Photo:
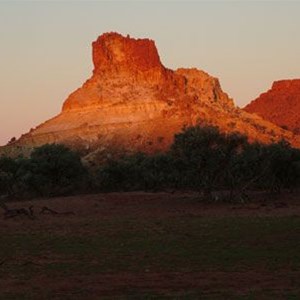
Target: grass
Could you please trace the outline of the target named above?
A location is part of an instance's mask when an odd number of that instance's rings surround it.
[[[194,217],[178,217],[168,218],[161,220],[119,219],[115,221],[90,220],[85,233],[79,230],[84,224],[77,223],[70,234],[58,231],[46,232],[39,228],[23,234],[13,233],[1,236],[0,257],[6,261],[0,268],[0,280],[18,280],[26,283],[39,276],[48,276],[52,278],[59,278],[80,275],[91,276],[104,273],[112,273],[129,272],[134,273],[157,272],[198,272],[207,271],[232,272],[263,269],[272,272],[283,269],[287,270],[286,276],[300,270],[300,217],[265,217],[261,218],[229,217],[224,218]],[[223,299],[255,299],[260,292],[255,291],[240,295],[227,295],[225,290]],[[195,299],[193,291],[178,295],[174,294],[168,297],[181,299]],[[287,292],[284,299],[296,299],[299,294],[300,286],[295,283],[295,296],[291,290]],[[155,299],[169,296],[167,295],[150,294],[136,295],[142,299]],[[13,293],[1,295],[0,299],[20,299]],[[264,291],[266,299],[272,299],[272,291]]]
[[[76,227],[72,235],[46,233],[37,229],[36,232],[13,234],[1,237],[0,257],[10,260],[16,257],[26,257],[33,261],[47,252],[63,261],[72,260],[70,264],[78,263],[81,272],[81,265],[86,264],[90,261],[97,261],[101,271],[144,271],[146,267],[151,267],[155,270],[170,271],[195,271],[216,269],[234,271],[255,265],[259,265],[271,269],[289,265],[298,271],[300,266],[300,217],[264,218],[225,218],[221,219],[182,217],[156,221],[119,220],[114,222],[94,222],[90,224],[91,229],[89,233],[76,234]],[[5,268],[1,267],[0,275]]]

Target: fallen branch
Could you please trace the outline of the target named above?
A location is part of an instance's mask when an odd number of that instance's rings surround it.
[[[31,206],[27,209],[25,208],[9,209],[6,205],[1,207],[5,209],[4,210],[4,214],[3,215],[5,219],[12,218],[19,216],[25,216],[32,220],[35,219],[33,211],[33,206]]]
[[[75,215],[75,213],[73,211],[59,212],[49,208],[45,206],[43,207],[42,208],[40,212],[40,214],[44,214],[59,215]]]
[[[39,214],[50,214],[55,215],[59,214],[58,212],[47,207],[42,207],[42,208]]]

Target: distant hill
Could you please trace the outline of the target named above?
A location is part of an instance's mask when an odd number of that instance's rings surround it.
[[[277,125],[290,130],[296,134],[300,134],[300,79],[296,79],[292,80],[283,80],[274,82],[271,89],[264,93],[254,100],[244,108],[246,112],[255,113],[263,118],[272,122]]]

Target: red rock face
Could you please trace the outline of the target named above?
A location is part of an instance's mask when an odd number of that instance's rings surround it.
[[[295,133],[300,134],[300,79],[295,79],[293,80],[283,80],[274,82],[271,89],[265,93],[262,94],[256,99],[244,108],[246,112],[255,113],[263,118],[272,122],[277,125],[282,127],[287,128]]]
[[[182,76],[178,76],[172,71],[165,68],[161,62],[154,41],[147,39],[135,39],[128,36],[124,37],[117,33],[105,33],[92,43],[94,68],[92,77],[84,84],[82,88],[74,92],[65,102],[63,106],[63,111],[85,108],[91,106],[103,105],[104,102],[113,103],[114,99],[127,97],[133,99],[141,96],[141,89],[148,90],[150,95],[164,89],[164,93],[168,93],[170,89],[183,90],[184,88],[185,80]]]
[[[92,44],[93,50],[94,73],[99,73],[97,74],[105,73],[105,75],[120,73],[122,71],[135,74],[139,72],[159,71],[163,72],[164,68],[161,63],[154,41],[147,39],[133,39],[128,36],[126,37],[116,33],[106,33],[101,36]]]
[[[296,146],[300,143],[294,139],[293,134],[236,107],[231,99],[222,90],[218,79],[211,76],[203,71],[195,69],[179,69],[175,71],[166,68],[162,65],[157,50],[153,41],[146,39],[135,39],[115,33],[107,33],[100,36],[93,44],[93,56],[94,68],[92,77],[67,98],[59,115],[45,122],[21,137],[14,145],[21,146],[36,146],[48,143],[65,143],[69,145],[79,144],[92,151],[96,149],[121,148],[134,151],[139,150],[149,152],[168,149],[173,140],[174,134],[178,132],[185,126],[201,124],[218,126],[222,132],[239,132],[248,136],[251,141],[255,140],[267,143],[285,138]]]

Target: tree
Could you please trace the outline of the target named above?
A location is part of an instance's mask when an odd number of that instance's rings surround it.
[[[18,165],[16,161],[14,159],[7,157],[1,157],[0,160],[0,194],[6,194],[10,195],[14,193],[14,188],[16,181],[16,174],[18,169]]]
[[[27,186],[34,192],[39,195],[45,196],[49,196],[69,193],[78,188],[85,177],[86,171],[82,164],[79,156],[64,145],[54,144],[47,144],[35,149],[34,149],[28,161],[23,161],[22,165],[19,170],[18,175]]]
[[[246,137],[236,133],[228,135],[219,132],[218,127],[203,127],[197,126],[184,129],[181,133],[175,135],[175,139],[170,152],[172,156],[176,159],[178,164],[182,170],[182,177],[188,180],[192,188],[197,188],[204,191],[205,197],[211,197],[212,190],[221,184],[232,161],[237,154],[247,143]]]
[[[269,168],[264,180],[267,185],[271,191],[280,192],[282,188],[286,188],[291,189],[297,185],[299,181],[300,177],[300,150],[291,147],[290,144],[283,140],[280,142],[266,146],[265,150],[268,157],[269,164]]]

